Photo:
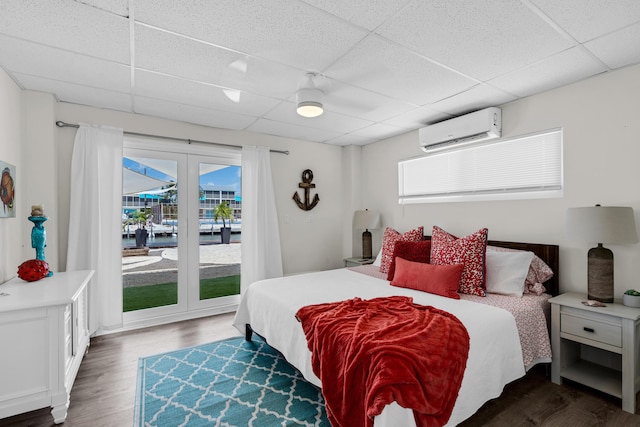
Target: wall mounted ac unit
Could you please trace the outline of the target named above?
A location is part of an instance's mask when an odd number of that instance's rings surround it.
[[[423,151],[427,152],[431,152],[463,144],[497,138],[501,137],[501,109],[496,107],[488,108],[450,119],[419,129],[419,143]]]

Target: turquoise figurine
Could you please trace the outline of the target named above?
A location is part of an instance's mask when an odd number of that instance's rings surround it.
[[[36,259],[41,260],[46,262],[44,254],[44,249],[46,246],[46,231],[43,224],[48,218],[44,216],[29,216],[27,219],[34,223],[31,235],[31,242],[32,246],[36,251]],[[49,271],[46,277],[52,276],[54,272]]]

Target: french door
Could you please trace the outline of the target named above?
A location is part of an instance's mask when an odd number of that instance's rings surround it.
[[[123,170],[123,320],[126,325],[149,323],[149,319],[167,318],[177,320],[230,310],[238,304],[240,289],[240,242],[241,238],[240,160],[239,152],[140,138],[126,138],[124,151]],[[217,186],[207,181],[221,171],[233,169],[232,175],[237,177],[236,185]],[[220,216],[216,217],[216,210],[223,201],[227,203],[232,213],[231,218],[225,218],[223,227]],[[234,232],[229,243],[222,243],[222,230],[227,226]],[[136,234],[146,234],[146,243],[142,243]]]

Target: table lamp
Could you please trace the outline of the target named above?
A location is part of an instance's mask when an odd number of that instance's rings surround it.
[[[633,207],[614,207],[597,205],[593,207],[586,207],[568,208],[566,218],[566,234],[572,240],[596,243],[599,245],[588,251],[588,299],[603,302],[614,302],[614,267],[612,251],[604,247],[602,243],[615,244],[638,243]]]
[[[369,229],[376,229],[380,227],[381,221],[379,212],[364,210],[359,210],[354,212],[353,225],[354,229],[362,229],[366,230],[362,234],[362,241],[363,259],[369,259],[373,257],[372,252],[372,236]]]

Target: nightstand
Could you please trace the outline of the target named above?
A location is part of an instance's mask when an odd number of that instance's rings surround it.
[[[577,382],[622,399],[622,410],[635,414],[636,406],[636,394],[640,387],[640,369],[638,365],[640,348],[640,309],[625,306],[620,303],[606,303],[606,307],[589,307],[582,304],[587,298],[587,294],[577,293],[566,293],[550,299],[552,328],[551,333],[551,341],[553,354],[552,363],[552,383],[561,384],[563,378]]]
[[[345,267],[351,267],[365,265],[372,264],[375,260],[375,258],[370,258],[350,257],[351,258],[346,258],[343,260],[345,265]]]

